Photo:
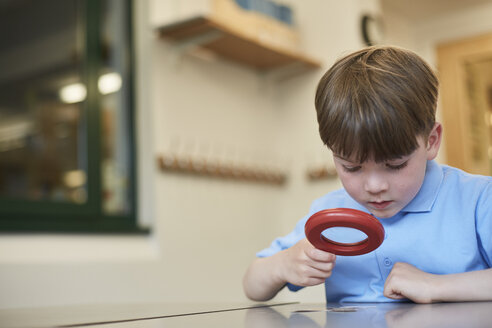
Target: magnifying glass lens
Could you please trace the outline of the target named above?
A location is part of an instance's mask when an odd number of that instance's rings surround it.
[[[378,248],[384,239],[384,229],[381,223],[373,216],[367,213],[353,209],[343,208],[334,208],[320,211],[312,215],[306,223],[305,228],[306,237],[310,241],[312,245],[319,249],[338,255],[352,256],[366,254]]]

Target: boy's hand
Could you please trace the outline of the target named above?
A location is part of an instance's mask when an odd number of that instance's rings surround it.
[[[292,284],[305,287],[312,286],[324,283],[325,279],[331,276],[332,270],[335,264],[336,257],[334,254],[317,249],[305,238],[304,238],[292,247],[283,251],[283,259],[279,274],[283,280]]]
[[[407,263],[399,262],[394,265],[394,266],[387,279],[386,280],[383,293],[386,297],[394,299],[400,299],[407,298],[416,303],[432,303],[433,301],[432,292],[436,282],[436,275],[431,274],[424,272]]]

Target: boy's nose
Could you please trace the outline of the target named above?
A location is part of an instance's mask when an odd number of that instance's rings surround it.
[[[386,179],[382,176],[378,174],[371,174],[366,177],[364,184],[364,190],[369,193],[373,194],[377,194],[387,190],[389,186],[387,179]]]

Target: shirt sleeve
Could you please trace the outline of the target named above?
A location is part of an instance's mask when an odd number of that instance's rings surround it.
[[[258,257],[266,257],[271,256],[281,251],[291,247],[305,237],[305,233],[304,226],[311,215],[323,209],[334,207],[340,207],[340,201],[346,199],[345,192],[342,190],[338,190],[317,199],[312,203],[308,214],[298,222],[292,232],[282,237],[276,238],[269,247],[262,250],[255,255]],[[334,199],[336,203],[329,202]],[[354,207],[349,205],[341,207]]]
[[[297,224],[292,232],[287,235],[275,239],[268,248],[262,250],[255,255],[261,258],[271,256],[278,252],[291,247],[305,237],[304,226],[309,217],[307,216],[300,220]],[[289,290],[294,292],[299,290],[304,287],[297,286],[290,283],[285,284]]]
[[[297,223],[293,231],[286,235],[275,239],[268,248],[266,248],[256,253],[256,256],[260,258],[272,256],[278,252],[291,247],[305,237],[305,224],[311,215],[320,210],[333,207],[340,207],[340,205],[346,205],[344,207],[353,207],[353,205],[347,205],[342,201],[346,201],[345,191],[342,189],[328,194],[315,200],[311,205],[309,214],[307,215]],[[303,288],[305,288],[288,283],[287,284],[288,289],[292,291],[297,291]]]
[[[301,220],[297,223],[293,231],[286,235],[282,237],[277,238],[271,243],[270,247],[264,249],[258,252],[256,256],[261,258],[271,256],[275,254],[280,251],[284,250],[291,247],[305,237],[305,233],[304,228],[305,224],[309,217],[307,216]]]
[[[476,216],[476,227],[478,236],[479,244],[479,249],[483,258],[484,258],[489,267],[492,267],[492,179],[484,189],[480,197],[477,205]]]

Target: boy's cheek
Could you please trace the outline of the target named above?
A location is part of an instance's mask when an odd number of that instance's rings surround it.
[[[361,183],[359,183],[354,179],[348,179],[344,177],[340,176],[339,177],[340,179],[344,188],[351,197],[355,199],[359,199],[363,191],[363,187]]]

